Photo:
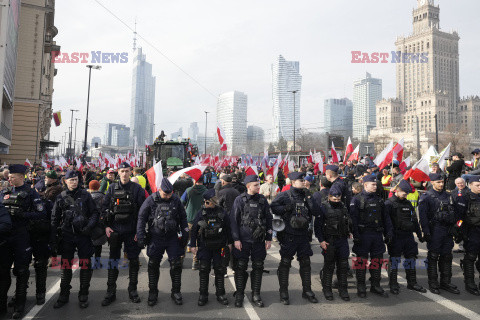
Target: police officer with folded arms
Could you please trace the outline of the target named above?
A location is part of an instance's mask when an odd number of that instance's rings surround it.
[[[94,252],[94,248],[91,238],[91,231],[97,223],[99,218],[99,211],[94,201],[91,196],[86,190],[82,189],[79,183],[79,172],[72,170],[66,172],[64,180],[67,187],[57,198],[52,211],[51,224],[51,247],[57,248],[61,258],[60,268],[62,269],[60,287],[60,293],[59,297],[54,305],[54,308],[60,308],[69,302],[72,274],[72,261],[76,250],[78,255],[80,272],[80,289],[78,294],[79,304],[81,308],[87,308],[89,304],[88,299],[89,290],[92,273],[91,258]]]
[[[11,284],[10,269],[14,264],[13,273],[17,277],[12,319],[20,319],[23,315],[26,299],[28,285],[28,281],[30,274],[29,267],[32,257],[32,251],[30,237],[28,230],[31,221],[38,221],[46,218],[46,214],[43,202],[36,191],[29,185],[25,184],[25,174],[27,167],[19,164],[9,165],[9,181],[11,186],[1,192],[0,196],[3,200],[3,205],[0,210],[4,212],[4,205],[10,215],[12,225],[12,229],[2,235],[2,241],[0,245],[0,313],[6,313],[7,309],[7,294]]]
[[[148,265],[148,284],[149,288],[148,305],[153,306],[157,303],[158,297],[158,282],[160,275],[160,263],[166,250],[170,264],[170,273],[172,284],[171,297],[175,304],[180,305],[184,304],[181,292],[182,258],[188,238],[189,231],[185,209],[180,200],[173,192],[173,187],[171,183],[167,178],[163,178],[159,190],[153,193],[146,199],[140,209],[137,227],[137,238],[138,244],[141,248],[147,245],[147,254],[149,258]],[[145,228],[148,227],[148,234]]]
[[[110,184],[102,204],[102,213],[104,216],[105,231],[108,238],[110,249],[107,285],[107,292],[101,306],[109,306],[116,298],[116,282],[119,274],[118,263],[121,255],[122,243],[129,261],[129,281],[128,290],[129,298],[132,302],[137,303],[141,301],[137,291],[139,267],[139,255],[141,251],[140,247],[136,244],[136,232],[138,217],[138,211],[145,200],[145,190],[138,184],[130,181],[130,176],[132,172],[132,168],[126,161],[119,165],[118,171],[119,181]]]
[[[268,203],[265,197],[259,193],[260,189],[260,182],[257,175],[249,175],[244,180],[247,190],[236,198],[234,202],[230,217],[232,239],[234,242],[233,254],[235,275],[234,276],[236,289],[235,296],[235,307],[243,307],[245,289],[248,276],[247,270],[249,258],[252,262],[251,280],[252,298],[253,305],[263,308],[264,304],[260,295],[266,251],[271,248],[272,232],[272,216],[270,212]]]
[[[204,204],[194,219],[191,234],[192,251],[197,254],[199,262],[199,268],[200,294],[198,302],[198,306],[204,306],[208,301],[208,294],[209,276],[212,264],[214,269],[216,293],[217,301],[224,305],[228,305],[228,301],[225,294],[224,275],[226,272],[226,267],[223,261],[227,246],[231,246],[230,225],[229,215],[225,211],[219,204],[214,189],[209,189],[203,196],[204,200]]]
[[[371,285],[370,292],[377,294],[384,297],[389,297],[380,285],[381,279],[381,270],[383,263],[383,254],[385,251],[385,243],[389,244],[393,237],[393,227],[390,217],[385,212],[384,201],[376,194],[377,188],[376,178],[373,174],[363,177],[364,186],[364,190],[353,198],[350,207],[350,215],[352,220],[354,241],[354,245],[352,251],[357,255],[356,262],[352,268],[356,270],[357,286],[357,295],[362,298],[366,298],[366,274],[368,257],[370,256],[370,264],[369,268],[371,277]]]
[[[281,232],[277,232],[277,237],[281,246],[280,250],[281,260],[277,272],[280,289],[280,299],[283,304],[288,305],[289,303],[288,285],[289,273],[291,266],[291,262],[296,254],[300,267],[299,273],[301,278],[303,290],[302,297],[312,303],[317,303],[318,301],[311,288],[311,263],[310,258],[313,254],[310,243],[311,237],[309,228],[314,216],[320,215],[320,209],[317,203],[313,198],[309,191],[304,188],[304,178],[305,174],[301,172],[292,172],[288,176],[292,183],[290,190],[278,194],[271,204],[271,208],[274,215],[282,216],[285,224],[285,229]]]
[[[431,173],[429,176],[431,182],[432,188],[420,197],[418,207],[421,227],[427,244],[428,253],[427,256],[427,269],[429,289],[433,294],[440,294],[440,289],[456,294],[460,293],[456,286],[451,284],[452,272],[452,263],[453,257],[452,252],[454,245],[452,230],[457,220],[456,206],[453,197],[444,190],[444,179],[442,175],[437,173]],[[438,271],[440,271],[440,285],[438,281]]]
[[[423,242],[421,230],[415,210],[407,197],[412,191],[410,184],[405,180],[401,180],[395,188],[395,194],[385,202],[385,209],[386,213],[392,220],[394,231],[394,235],[391,242],[387,247],[390,258],[389,279],[390,292],[395,295],[400,293],[400,287],[397,279],[402,253],[405,259],[403,265],[406,274],[407,284],[407,289],[425,293],[426,289],[417,284],[416,271],[416,261],[418,254],[418,245],[414,238],[413,233],[416,233],[419,240]]]

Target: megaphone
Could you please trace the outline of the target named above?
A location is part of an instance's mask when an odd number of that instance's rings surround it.
[[[281,232],[282,231],[285,229],[285,225],[284,220],[280,217],[282,216],[276,215],[274,213],[272,223],[272,229],[277,232]]]

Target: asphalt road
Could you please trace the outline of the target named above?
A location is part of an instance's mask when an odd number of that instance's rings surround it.
[[[79,285],[78,276],[79,272],[75,271],[69,303],[61,309],[53,309],[53,305],[59,294],[60,270],[49,270],[47,301],[43,306],[35,306],[35,284],[33,267],[29,285],[25,319],[99,319],[103,320],[114,319],[145,319],[163,317],[170,319],[310,319],[355,319],[364,318],[399,319],[412,318],[433,319],[480,319],[480,298],[464,292],[463,275],[458,263],[463,254],[454,254],[453,283],[461,289],[461,295],[456,295],[444,292],[440,295],[435,295],[428,292],[423,294],[406,290],[403,270],[399,272],[401,288],[401,295],[384,298],[369,294],[366,299],[356,297],[355,280],[349,279],[350,302],[343,302],[335,291],[335,300],[330,302],[324,299],[319,280],[319,272],[323,263],[318,243],[315,239],[312,245],[314,250],[312,261],[312,288],[319,299],[319,304],[310,304],[301,297],[301,282],[298,272],[298,263],[293,261],[290,276],[290,295],[291,305],[285,306],[279,302],[278,283],[276,272],[280,256],[278,252],[279,246],[275,242],[267,257],[264,268],[271,272],[264,274],[262,292],[265,308],[252,307],[248,300],[250,296],[250,286],[248,282],[244,308],[234,308],[233,303],[233,276],[230,269],[225,283],[230,305],[222,306],[215,299],[213,283],[213,277],[210,278],[210,301],[205,307],[197,307],[198,291],[198,271],[191,270],[191,254],[187,254],[182,275],[182,292],[184,299],[184,306],[176,306],[170,298],[170,289],[171,285],[168,260],[162,261],[159,285],[159,303],[153,307],[149,307],[146,302],[148,294],[147,277],[147,258],[142,252],[139,280],[139,293],[143,301],[137,305],[129,301],[127,292],[128,278],[128,269],[121,270],[117,285],[117,300],[109,307],[102,307],[101,302],[106,292],[107,270],[95,270],[92,278],[89,298],[90,306],[86,309],[79,309],[77,296]],[[418,270],[418,283],[427,287],[426,270]],[[420,244],[420,264],[426,256],[425,244]],[[388,282],[385,271],[382,278],[382,286],[387,290]],[[8,296],[13,295],[15,280],[14,279]],[[102,255],[107,256],[107,245]],[[12,316],[10,308],[6,318]]]

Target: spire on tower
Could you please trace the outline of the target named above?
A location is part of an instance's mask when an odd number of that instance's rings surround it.
[[[133,50],[135,53],[136,49],[137,35],[136,27],[137,25],[136,17],[135,20],[135,26],[134,31],[133,46]]]

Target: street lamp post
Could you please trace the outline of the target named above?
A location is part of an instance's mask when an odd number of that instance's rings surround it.
[[[78,112],[79,110],[74,109],[70,109],[71,113],[71,124],[69,132],[69,139],[68,148],[68,152],[67,156],[71,156],[72,148],[72,143],[73,119],[73,114],[74,112]]]
[[[296,111],[296,107],[295,103],[296,93],[300,90],[294,90],[289,92],[293,93],[293,151],[296,151]]]
[[[76,138],[77,128],[77,124],[78,120],[80,120],[79,118],[75,118],[75,129],[74,144],[74,154],[76,151]]]
[[[207,151],[207,123],[208,113],[210,112],[205,111],[204,110],[206,119],[205,126],[205,134],[204,149],[205,147],[204,152],[206,155]]]
[[[87,105],[86,119],[85,130],[85,136],[83,150],[85,153],[84,157],[86,156],[87,146],[88,125],[89,106],[90,90],[91,78],[91,74],[92,68],[98,70],[102,69],[101,68],[101,66],[95,65],[88,65],[85,67],[89,68],[89,77],[88,86]]]

